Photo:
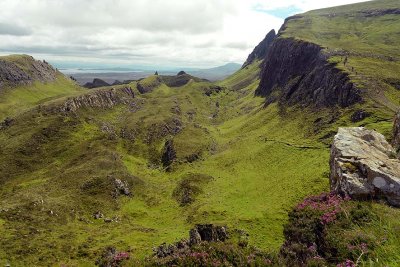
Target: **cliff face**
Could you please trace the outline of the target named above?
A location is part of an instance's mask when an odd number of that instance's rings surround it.
[[[15,86],[29,84],[35,81],[47,82],[55,80],[57,72],[51,65],[44,61],[35,60],[33,57],[25,55],[15,55],[17,56],[0,57],[0,89],[6,86],[14,87]]]
[[[61,112],[68,113],[75,112],[82,108],[111,108],[119,104],[129,104],[134,97],[134,92],[130,87],[126,87],[121,89],[113,89],[101,90],[93,91],[89,93],[75,97],[68,98],[67,100],[60,105],[53,106],[49,108],[51,112],[55,112],[56,113]]]
[[[315,44],[290,38],[277,38],[272,44],[267,53],[262,67],[260,84],[256,92],[257,95],[268,97],[274,90],[279,90],[279,97],[280,101],[293,105],[293,104],[310,105],[318,107],[328,107],[337,105],[344,107],[351,105],[361,100],[360,92],[350,81],[347,75],[339,70],[335,66],[327,61],[327,56],[323,54],[321,47]]]
[[[275,40],[276,36],[275,30],[271,30],[261,42],[259,43],[248,57],[244,64],[243,64],[242,68],[244,68],[252,63],[256,60],[260,60],[265,58],[266,54],[272,43]]]

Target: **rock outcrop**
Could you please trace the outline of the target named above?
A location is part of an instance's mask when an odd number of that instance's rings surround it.
[[[124,87],[126,88],[116,89],[115,88],[104,90],[95,90],[85,94],[74,97],[69,98],[61,104],[55,104],[47,108],[51,111],[54,112],[73,113],[82,108],[111,108],[117,105],[122,104],[130,104],[134,97],[133,89],[129,87]]]
[[[244,68],[249,65],[253,63],[255,60],[259,60],[264,59],[272,43],[275,39],[276,38],[276,34],[275,30],[271,30],[266,36],[254,49],[249,55],[247,59],[243,65],[242,64],[242,68]]]
[[[299,104],[304,106],[327,107],[338,105],[342,107],[347,107],[361,100],[360,92],[349,79],[347,74],[336,68],[335,64],[327,62],[328,56],[323,53],[322,49],[319,45],[290,38],[277,38],[269,48],[262,67],[260,84],[256,91],[256,95],[270,97],[277,90],[279,97],[279,101],[290,105]]]
[[[391,145],[386,141],[383,135],[375,131],[360,127],[354,127],[352,128],[340,128],[334,139],[331,149],[330,168],[331,168],[330,179],[331,190],[336,193],[348,196],[357,199],[384,199],[390,204],[394,206],[400,207],[400,160],[395,157],[395,152]]]
[[[397,153],[400,159],[400,111],[396,116],[394,121],[393,134],[393,139],[392,144]]]
[[[46,82],[52,81],[56,79],[57,71],[49,64],[45,61],[36,60],[32,57],[27,55],[12,55],[14,56],[0,57],[0,89],[6,86],[14,87],[14,86],[30,84],[35,81]]]
[[[165,243],[153,249],[156,257],[160,258],[164,258],[171,255],[176,254],[183,253],[189,251],[191,247],[204,242],[224,242],[229,238],[227,228],[223,226],[219,226],[211,224],[199,224],[189,231],[189,240],[183,239],[179,241],[174,244],[169,244],[169,245]]]
[[[163,165],[166,169],[167,171],[170,170],[170,166],[174,161],[176,158],[176,152],[174,147],[173,140],[167,140],[165,143],[163,151],[161,160]]]

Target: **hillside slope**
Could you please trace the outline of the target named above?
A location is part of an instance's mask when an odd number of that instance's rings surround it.
[[[281,100],[290,104],[302,102],[307,105],[313,104],[320,107],[338,105],[344,107],[360,102],[368,102],[367,109],[377,113],[379,109],[385,109],[394,112],[399,108],[399,92],[400,52],[398,44],[400,37],[398,30],[400,26],[398,1],[384,0],[333,8],[323,9],[309,12],[288,18],[278,33],[279,38],[273,43],[265,60],[261,82],[257,93],[264,96],[270,96],[276,87],[283,87],[276,92]]]
[[[71,80],[59,72],[46,62],[37,60],[30,56],[26,55],[13,55],[9,56],[4,56],[0,57],[0,121],[2,121],[7,117],[12,117],[36,105],[52,99],[84,91],[84,89],[80,87]]]
[[[358,82],[357,77],[335,61],[336,56],[321,43],[305,38],[306,34],[317,35],[334,22],[335,16],[321,28],[309,28],[290,34],[295,18],[289,19],[269,48],[263,62],[257,59],[226,79],[215,84],[183,74],[182,78],[152,76],[130,84],[83,91],[67,86],[65,92],[57,85],[50,99],[38,98],[26,102],[24,112],[14,113],[14,123],[0,126],[0,246],[0,265],[10,262],[12,266],[39,266],[48,265],[93,266],[106,247],[112,246],[131,255],[126,265],[143,265],[143,259],[152,254],[152,248],[165,242],[172,243],[186,237],[188,230],[198,223],[224,225],[248,235],[248,243],[271,255],[278,255],[285,238],[284,224],[296,222],[296,213],[287,214],[305,197],[328,191],[329,156],[332,137],[340,126],[364,126],[376,129],[390,138],[398,91],[387,83],[382,94],[372,94],[371,88]],[[379,241],[371,254],[361,259],[366,264],[373,262],[391,266],[399,262],[398,211],[379,203],[372,203],[370,209],[374,215],[370,223],[350,226],[345,232],[335,229],[333,237],[343,234],[346,240],[361,240],[366,236]],[[341,14],[339,26],[348,28],[350,14],[369,7],[369,3],[346,7],[316,11],[297,16],[299,20],[328,13]],[[397,3],[392,1],[373,2],[375,10],[385,9]],[[327,81],[338,76],[345,86],[336,87],[329,82],[318,85],[317,80]],[[290,59],[278,56],[286,52],[299,51]],[[368,17],[369,24],[381,20],[380,16]],[[388,70],[393,62],[384,59],[381,63]],[[366,67],[357,71],[357,75],[369,75]],[[301,213],[306,225],[313,217]],[[398,49],[392,44],[386,55]],[[308,68],[298,68],[305,59]],[[348,93],[337,97],[344,87]],[[352,98],[354,90],[360,98]],[[375,30],[364,34],[376,35]],[[269,69],[268,64],[279,67]],[[22,87],[8,90],[20,91]],[[354,60],[348,55],[349,64]],[[400,21],[394,16],[393,23]],[[323,94],[326,89],[332,94]]]

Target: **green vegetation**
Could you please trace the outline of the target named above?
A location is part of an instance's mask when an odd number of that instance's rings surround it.
[[[21,86],[17,89],[13,88],[8,88],[1,92],[0,93],[0,121],[7,117],[13,117],[31,108],[51,100],[65,96],[70,96],[84,91],[85,90],[74,83],[74,82],[66,78],[61,74],[59,74],[55,82],[47,83],[36,82],[32,85]]]
[[[354,201],[327,194],[321,194],[320,196],[307,198],[289,213],[289,221],[284,230],[286,240],[281,250],[287,265],[320,266],[342,264],[338,266],[397,266],[399,261],[398,251],[399,239],[397,234],[399,225],[394,219],[399,215],[399,211],[386,206],[373,203]]]
[[[331,56],[330,61],[337,63],[337,67],[348,73],[358,87],[368,91],[367,95],[373,106],[377,104],[381,107],[389,108],[394,111],[399,108],[400,90],[400,82],[398,73],[400,72],[400,49],[398,45],[400,38],[398,30],[400,26],[400,21],[397,14],[393,14],[390,10],[399,10],[398,0],[382,0],[380,1],[371,1],[363,3],[312,11],[302,14],[288,22],[287,27],[283,33],[283,37],[291,37],[319,44],[324,48],[327,54]]]
[[[294,218],[309,220],[322,214],[310,212],[287,216],[289,212],[306,197],[328,191],[329,157],[329,143],[340,126],[363,126],[377,130],[390,138],[393,114],[399,95],[396,74],[398,63],[374,55],[390,56],[388,50],[393,49],[393,56],[398,57],[398,47],[374,44],[378,37],[372,37],[362,46],[349,47],[348,43],[361,41],[355,37],[331,38],[329,32],[336,30],[322,25],[332,23],[340,34],[348,33],[348,26],[364,28],[368,22],[372,28],[366,34],[384,26],[380,19],[346,16],[339,12],[333,17],[322,16],[327,10],[307,13],[303,18],[291,21],[284,35],[316,42],[332,50],[339,48],[351,51],[347,65],[342,67],[361,88],[366,88],[367,101],[345,109],[322,109],[317,112],[311,108],[273,104],[265,106],[265,99],[253,96],[258,84],[259,62],[254,63],[217,84],[191,79],[185,85],[170,87],[155,75],[128,85],[135,89],[135,98],[128,105],[118,105],[111,109],[81,108],[76,113],[56,114],[37,108],[58,105],[71,95],[89,96],[98,89],[85,91],[63,77],[52,83],[10,88],[0,93],[0,119],[10,116],[15,118],[13,124],[0,128],[0,255],[0,264],[5,265],[8,260],[14,266],[41,266],[46,265],[93,266],[106,247],[112,246],[131,255],[126,264],[141,262],[152,253],[152,248],[165,242],[172,243],[186,237],[189,230],[197,223],[214,223],[245,231],[248,235],[249,248],[238,248],[230,243],[208,247],[207,253],[217,254],[224,250],[228,256],[243,261],[254,252],[252,246],[261,249],[260,259],[265,260],[265,255],[276,257],[284,241],[284,225],[294,223]],[[344,208],[357,220],[369,219],[359,223],[342,217],[348,225],[329,228],[327,243],[338,245],[340,259],[355,259],[355,255],[344,254],[345,245],[351,243],[358,233],[368,233],[368,242],[376,245],[360,259],[367,265],[371,261],[391,265],[399,264],[399,211],[378,203],[349,202]],[[172,140],[177,154],[167,172],[161,160],[166,140]],[[371,115],[359,122],[352,122],[351,115],[360,108]],[[372,80],[383,86],[383,94],[372,94]],[[364,5],[394,5],[395,1],[380,1]],[[331,62],[340,62],[341,55],[332,55]],[[367,50],[375,54],[371,57],[363,55]],[[354,66],[358,72],[349,71]],[[195,252],[204,251],[200,246]],[[126,188],[131,194],[124,194]],[[335,262],[327,257],[327,262]],[[361,21],[359,26],[354,20]]]

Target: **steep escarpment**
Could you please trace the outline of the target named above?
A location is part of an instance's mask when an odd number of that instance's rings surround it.
[[[254,49],[249,55],[247,59],[243,65],[242,68],[244,68],[249,65],[253,63],[255,60],[259,60],[264,59],[271,45],[275,39],[276,38],[276,34],[275,30],[271,30],[266,36]]]
[[[36,60],[32,57],[27,55],[13,55],[11,56],[0,57],[0,89],[6,86],[14,87],[15,86],[29,84],[35,81],[46,82],[53,81],[56,79],[57,71],[49,64],[45,61]]]
[[[52,105],[49,107],[50,111],[58,113],[58,112],[62,112],[66,113],[75,112],[79,109],[84,108],[111,108],[119,104],[129,104],[134,97],[134,93],[131,87],[126,87],[118,89],[113,88],[105,90],[99,90],[88,93],[78,96],[69,98],[61,104]]]
[[[328,107],[338,105],[342,107],[346,107],[361,101],[360,92],[349,79],[345,73],[336,68],[334,64],[328,62],[328,56],[323,53],[322,47],[315,44],[291,38],[277,38],[271,46],[265,58],[261,73],[261,79],[260,84],[256,92],[257,95],[268,97],[274,95],[275,98],[290,105],[299,104],[307,106]],[[278,92],[278,94],[273,94],[273,92]]]

